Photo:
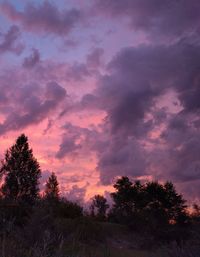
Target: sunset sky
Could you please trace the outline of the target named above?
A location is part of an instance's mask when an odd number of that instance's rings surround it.
[[[0,0],[0,156],[2,160],[6,149],[12,145],[20,134],[24,133],[28,136],[30,145],[43,170],[42,185],[51,172],[55,172],[59,180],[62,194],[73,200],[87,200],[96,193],[107,194],[112,188],[113,181],[119,176],[126,175],[132,179],[165,181],[170,180],[176,184],[178,191],[184,194],[188,200],[197,201],[200,195],[200,0],[58,0],[54,1],[30,0],[16,0],[4,1]]]

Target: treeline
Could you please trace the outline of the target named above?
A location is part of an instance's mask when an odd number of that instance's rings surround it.
[[[17,224],[23,225],[27,218],[31,215],[32,207],[36,205],[45,206],[48,212],[52,213],[56,211],[56,215],[71,218],[77,217],[83,215],[83,208],[77,204],[60,197],[59,186],[56,175],[53,172],[46,182],[44,192],[41,194],[39,187],[39,183],[41,176],[41,172],[39,163],[33,155],[32,149],[29,148],[28,139],[24,134],[18,137],[15,144],[6,151],[0,170],[1,179],[0,198],[0,209],[2,220],[13,220]]]
[[[53,172],[46,182],[43,195],[39,191],[39,181],[41,176],[41,172],[39,164],[33,155],[32,151],[29,147],[28,138],[23,134],[17,138],[15,145],[7,150],[1,166],[0,173],[2,181],[1,185],[0,206],[1,229],[10,224],[17,227],[23,227],[27,225],[34,215],[39,216],[38,220],[42,223],[46,216],[48,221],[45,226],[50,228],[55,218],[72,219],[80,217],[85,217],[92,221],[117,223],[128,226],[132,231],[145,235],[154,239],[166,242],[173,241],[181,242],[190,237],[192,225],[200,223],[200,206],[194,205],[193,212],[189,213],[186,201],[181,194],[178,194],[172,182],[167,182],[163,184],[154,181],[145,183],[139,181],[131,182],[128,177],[122,177],[118,179],[114,185],[115,192],[110,194],[114,204],[109,206],[106,198],[101,195],[95,195],[92,200],[89,210],[84,210],[79,204],[71,202],[60,195],[59,184],[56,176]]]

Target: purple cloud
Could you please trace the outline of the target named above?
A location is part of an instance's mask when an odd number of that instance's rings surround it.
[[[59,10],[55,5],[45,0],[42,4],[36,5],[32,2],[27,3],[23,11],[19,11],[12,5],[8,2],[1,3],[1,9],[4,14],[11,20],[19,23],[23,25],[28,31],[39,32],[51,33],[59,35],[67,35],[76,24],[80,21],[81,17],[81,12],[77,9],[73,8],[69,10]]]
[[[9,29],[5,34],[0,34],[0,53],[11,52],[16,53],[14,54],[20,55],[22,52],[24,48],[24,45],[18,41],[21,35],[20,30],[18,26],[12,25]]]
[[[65,194],[66,198],[72,201],[76,202],[80,204],[83,204],[84,202],[84,198],[86,193],[86,189],[88,185],[87,185],[83,187],[78,187],[77,185],[73,185],[71,189]]]
[[[102,184],[109,184],[118,176],[128,176],[132,177],[136,179],[139,176],[146,175],[147,163],[145,159],[146,155],[145,151],[141,145],[133,137],[126,139],[121,134],[113,136],[108,138],[108,141],[104,149],[104,151],[100,150],[98,154],[99,159],[97,168],[100,172],[100,178]]]
[[[12,52],[19,55],[23,49],[20,39],[20,30],[23,29],[23,38],[27,45],[37,44],[37,49],[29,49],[30,55],[17,58],[6,54],[1,61],[2,67],[0,74],[0,134],[2,135],[9,131],[17,131],[31,125],[39,124],[43,126],[40,132],[46,135],[53,133],[52,149],[57,149],[56,154],[52,151],[50,155],[42,153],[41,156],[48,156],[50,164],[42,163],[47,171],[51,164],[60,170],[60,175],[69,168],[67,159],[78,161],[81,167],[71,167],[76,175],[84,170],[95,171],[95,161],[101,184],[110,184],[116,176],[127,175],[133,179],[150,177],[163,181],[169,179],[177,183],[178,188],[185,192],[190,182],[194,189],[190,189],[190,194],[195,195],[200,177],[199,147],[200,129],[200,39],[199,35],[200,27],[200,3],[196,0],[180,0],[176,1],[162,0],[95,0],[83,4],[77,9],[78,4],[71,1],[68,9],[61,9],[62,1],[54,3],[47,1],[38,2],[28,1],[24,8],[7,1],[0,5],[1,11],[9,20],[2,18],[8,28],[10,21],[17,25],[11,26],[6,33],[0,33],[0,53]],[[51,47],[47,44],[50,34],[62,36],[51,41]],[[73,187],[72,194],[81,191],[84,195],[85,189]],[[71,182],[78,183],[85,178],[81,177],[71,178]],[[62,183],[70,183],[62,177]],[[61,165],[54,157],[63,161]],[[87,27],[81,25],[87,20]],[[40,42],[38,45],[38,37],[41,33]],[[85,165],[91,161],[91,166]]]
[[[129,19],[130,25],[133,29],[137,30],[141,30],[148,34],[153,39],[155,44],[155,37],[162,37],[166,38],[177,37],[184,37],[191,33],[198,33],[200,26],[200,19],[199,15],[200,7],[200,2],[197,0],[193,0],[189,1],[185,0],[176,1],[162,0],[164,1],[154,0],[147,1],[145,0],[96,0],[95,7],[98,13],[105,15],[106,14],[117,19],[122,18]]]
[[[33,48],[32,50],[32,54],[29,56],[25,58],[24,57],[23,66],[25,68],[32,68],[37,64],[40,62],[40,54],[38,50]]]
[[[48,117],[49,114],[54,111],[65,98],[66,92],[64,88],[63,88],[55,82],[49,82],[44,87],[38,84],[31,84],[20,87],[15,88],[11,86],[6,92],[8,98],[12,97],[12,103],[9,99],[7,102],[7,107],[8,108],[4,109],[5,119],[0,125],[0,134],[3,134],[9,131],[18,130],[32,124],[36,124]]]
[[[66,79],[69,80],[82,81],[87,77],[92,75],[91,71],[88,68],[86,64],[82,63],[74,63],[73,65],[69,66],[66,72]]]
[[[90,129],[77,126],[71,124],[71,123],[67,123],[63,126],[64,132],[62,137],[62,141],[59,147],[59,149],[56,155],[57,158],[59,159],[63,158],[67,156],[78,155],[82,151],[83,154],[87,155],[89,151],[91,151],[94,147],[95,149],[95,142],[98,134],[96,130],[95,129],[91,130]]]
[[[93,69],[95,69],[99,67],[102,63],[102,56],[104,52],[105,51],[101,48],[96,48],[94,49],[88,54],[87,59],[87,65]]]
[[[170,179],[180,181],[187,179],[199,179],[199,163],[198,150],[200,134],[199,127],[194,124],[198,124],[198,118],[200,111],[199,100],[199,73],[198,68],[200,64],[199,45],[179,42],[170,46],[156,45],[157,46],[147,45],[125,48],[118,53],[107,66],[107,74],[100,77],[98,87],[93,94],[84,96],[82,100],[82,106],[86,108],[99,108],[107,113],[107,116],[104,123],[102,135],[96,137],[96,150],[98,157],[98,163],[97,167],[100,172],[101,183],[107,184],[111,182],[114,177],[122,174],[131,176],[136,178],[141,176],[152,175],[161,179]],[[176,111],[176,115],[163,107],[159,108],[156,104],[169,90],[176,92],[180,105],[180,111]],[[160,138],[152,140],[149,136],[156,127],[166,128]],[[104,143],[102,143],[102,137],[104,137]],[[150,149],[147,148],[149,143]],[[195,121],[190,124],[193,119]]]

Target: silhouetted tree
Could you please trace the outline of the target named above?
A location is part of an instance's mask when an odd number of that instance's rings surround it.
[[[110,213],[110,217],[116,221],[121,223],[125,223],[135,227],[136,226],[140,228],[142,227],[147,228],[158,230],[158,228],[163,228],[172,224],[183,224],[187,223],[187,217],[185,201],[181,195],[177,193],[174,186],[171,182],[167,182],[163,185],[156,182],[148,182],[145,184],[141,184],[138,180],[133,184],[128,177],[123,177],[118,179],[114,186],[117,192],[111,193],[114,203],[113,208]]]
[[[145,201],[144,212],[146,221],[151,230],[153,229],[157,229],[159,223],[159,226],[163,226],[168,224],[168,219],[166,209],[167,200],[166,197],[166,193],[164,189],[163,185],[162,185],[155,181],[151,182],[146,183],[144,190],[145,190]]]
[[[191,218],[194,223],[199,222],[200,222],[200,206],[197,204],[193,204],[192,209]]]
[[[59,198],[59,184],[57,180],[57,178],[55,174],[55,173],[52,172],[51,176],[48,179],[45,186],[45,198],[50,199],[58,200]]]
[[[33,150],[29,148],[28,139],[24,134],[18,137],[15,144],[9,149],[7,151],[1,167],[0,173],[5,176],[5,181],[2,187],[2,193],[5,198],[16,202],[20,202],[33,203],[38,196],[39,192],[39,180],[41,173],[39,165],[36,159],[33,155],[32,151]]]
[[[55,213],[56,216],[64,218],[75,218],[83,216],[83,208],[77,203],[72,202],[67,200],[68,199],[62,198],[61,198],[56,206]]]
[[[181,194],[178,194],[172,182],[166,182],[163,187],[164,188],[165,196],[165,202],[164,207],[166,211],[168,219],[168,222],[175,223],[181,225],[185,224],[188,220],[188,216],[186,211],[187,209],[186,201]]]
[[[92,200],[92,203],[90,207],[91,208],[92,216],[94,216],[98,219],[101,220],[105,220],[106,216],[107,208],[108,210],[109,206],[107,202],[107,200],[104,196],[100,195],[95,195]]]
[[[130,219],[133,212],[133,208],[134,204],[133,199],[133,185],[131,181],[130,181],[128,177],[123,177],[119,179],[118,179],[114,185],[114,187],[116,190],[116,192],[110,194],[113,199],[114,203],[113,208],[110,213],[109,216],[113,218],[114,218],[114,220],[118,222],[127,223]]]

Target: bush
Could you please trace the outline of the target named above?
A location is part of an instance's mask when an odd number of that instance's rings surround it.
[[[65,199],[61,199],[55,206],[54,212],[55,212],[56,217],[65,218],[75,218],[83,216],[83,208],[76,203],[71,202]]]

